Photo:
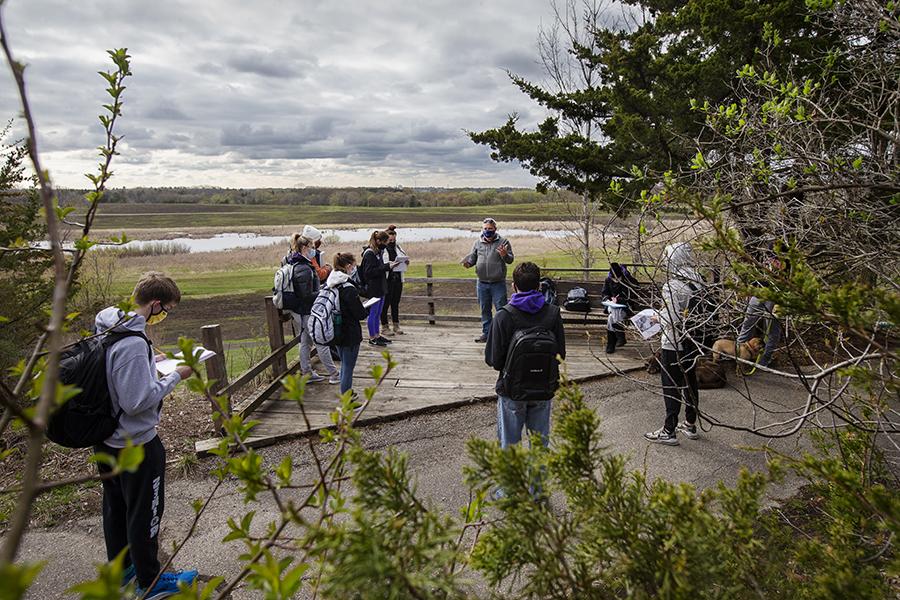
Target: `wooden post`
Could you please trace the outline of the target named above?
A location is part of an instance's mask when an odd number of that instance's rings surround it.
[[[431,280],[433,276],[433,271],[432,264],[428,263],[426,266],[426,275],[429,280],[426,284],[426,296],[430,298],[433,297],[433,284]],[[436,322],[435,317],[435,304],[433,300],[429,300],[428,305],[429,324],[433,326]]]
[[[265,296],[265,306],[266,318],[270,348],[273,352],[285,344],[284,335],[284,330],[281,317],[280,312],[274,305],[272,296]],[[273,378],[277,378],[287,371],[287,359],[285,355],[282,355],[273,362]]]
[[[224,347],[220,324],[202,326],[201,331],[201,339],[204,347],[217,353],[205,362],[207,378],[215,380],[210,391],[215,395],[219,394],[228,384]],[[232,408],[230,396],[227,399],[226,416],[231,413]],[[223,425],[221,419],[213,419],[217,430],[221,430]],[[219,412],[221,407],[212,402],[211,409],[213,413]]]

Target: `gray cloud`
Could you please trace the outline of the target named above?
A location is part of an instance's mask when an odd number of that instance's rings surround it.
[[[485,148],[473,145],[464,133],[499,126],[515,111],[526,126],[538,122],[545,115],[510,83],[504,69],[539,81],[536,46],[538,29],[552,14],[546,2],[464,0],[460,2],[387,0],[376,4],[354,0],[338,3],[221,0],[158,0],[154,2],[31,0],[5,5],[4,16],[16,56],[28,63],[29,89],[48,166],[62,185],[83,185],[82,172],[92,170],[102,131],[96,117],[107,98],[96,70],[109,68],[105,48],[125,45],[133,57],[120,132],[125,135],[114,185],[292,185],[299,180],[309,185],[533,185],[534,180],[517,165],[492,163]],[[0,120],[19,112],[7,70],[0,78]]]

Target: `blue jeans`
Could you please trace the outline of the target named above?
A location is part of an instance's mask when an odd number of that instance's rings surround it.
[[[341,394],[352,388],[353,374],[358,357],[360,348],[359,343],[351,346],[338,346],[337,348],[341,361],[340,390]]]
[[[481,312],[482,333],[486,336],[490,329],[492,321],[492,303],[494,308],[498,311],[507,304],[507,291],[505,282],[495,282],[491,283],[478,281],[476,289]]]
[[[521,441],[523,427],[527,428],[529,433],[540,433],[545,448],[549,443],[550,419],[552,401],[516,401],[498,394],[498,412],[497,429],[501,448],[506,448]]]
[[[782,330],[780,321],[774,315],[774,301],[762,301],[754,295],[749,301],[737,340],[738,343],[745,343],[757,335],[762,337],[765,345],[763,354],[759,361],[759,365],[766,366],[771,362],[772,355],[780,343]]]

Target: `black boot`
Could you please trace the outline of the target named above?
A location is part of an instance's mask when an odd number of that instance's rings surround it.
[[[611,354],[615,352],[617,339],[616,336],[616,332],[607,329],[607,336],[606,353]]]
[[[622,346],[626,345],[626,336],[624,331],[618,330],[614,333],[616,334],[617,342],[617,346]]]

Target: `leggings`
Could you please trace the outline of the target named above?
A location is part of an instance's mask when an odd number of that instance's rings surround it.
[[[367,319],[367,324],[369,336],[371,338],[375,338],[379,336],[380,332],[380,318],[382,307],[385,301],[386,300],[382,297],[378,302],[369,308],[369,313]]]

